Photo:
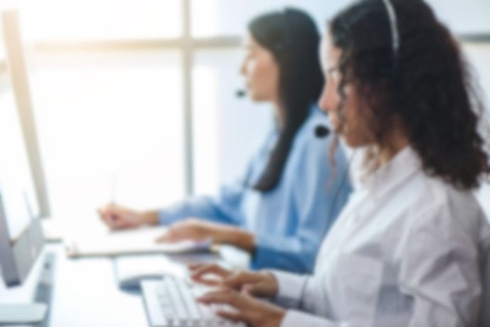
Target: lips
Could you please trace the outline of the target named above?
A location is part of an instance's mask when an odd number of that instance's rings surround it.
[[[334,132],[338,133],[340,129],[341,125],[339,120],[337,116],[332,112],[329,115],[329,119],[330,123],[333,128]]]

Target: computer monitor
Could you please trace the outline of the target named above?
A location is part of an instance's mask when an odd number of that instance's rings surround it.
[[[44,180],[38,178],[36,169],[40,167],[40,158],[32,109],[32,105],[24,54],[20,34],[20,28],[17,10],[6,10],[1,13],[2,25],[6,57],[5,64],[8,81],[0,93],[0,261],[1,275],[4,282],[8,287],[19,285],[25,281],[42,251],[44,243],[44,238],[39,219],[42,205],[39,200],[39,186],[44,187]],[[45,315],[47,308],[46,304],[24,304],[0,305],[0,324],[11,323],[32,323],[41,321]]]
[[[6,57],[6,72],[10,81],[0,95],[0,252],[0,264],[2,268],[4,282],[9,286],[19,284],[25,279],[43,246],[44,241],[39,221],[34,219],[40,215],[40,208],[37,193],[35,174],[32,165],[32,138],[36,138],[34,148],[38,149],[37,138],[33,135],[27,135],[33,131],[25,126],[26,120],[33,118],[29,83],[22,44],[20,30],[18,14],[16,10],[11,9],[2,11],[2,24]]]
[[[27,197],[25,192],[16,185],[9,185],[5,183],[0,183],[0,264],[2,271],[2,277],[5,283],[8,287],[20,285],[27,277],[43,248],[44,242],[44,238],[39,219],[32,219]]]
[[[1,275],[3,280],[8,287],[19,285],[24,282],[27,277],[30,273],[43,248],[44,242],[44,238],[40,224],[39,219],[33,219],[32,214],[26,193],[18,185],[6,183],[0,184],[0,259]],[[48,307],[46,303],[30,303],[28,304],[4,304],[0,305],[0,325],[7,324],[22,324],[37,323],[43,321],[46,316]],[[37,288],[45,288],[44,281],[39,281]],[[45,267],[49,272],[53,268]],[[43,274],[45,268],[42,268]]]

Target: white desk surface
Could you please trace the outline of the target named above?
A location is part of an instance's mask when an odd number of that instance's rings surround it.
[[[51,313],[49,326],[54,327],[131,327],[144,327],[148,326],[145,309],[140,295],[134,295],[123,292],[117,286],[114,274],[113,259],[109,258],[97,258],[67,259],[61,244],[48,244],[43,251],[51,251],[56,253],[55,283],[51,307]],[[25,284],[21,287],[6,289],[4,285],[0,282],[0,303],[31,303],[38,276],[41,259],[37,263]]]

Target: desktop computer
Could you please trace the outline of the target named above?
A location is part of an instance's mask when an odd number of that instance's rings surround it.
[[[40,258],[44,243],[44,239],[39,220],[18,216],[13,216],[11,213],[16,211],[10,205],[17,205],[18,202],[7,203],[7,199],[12,199],[3,191],[4,187],[0,185],[0,259],[1,275],[3,280],[7,287],[11,287],[21,285],[26,279],[32,270],[34,263]],[[29,304],[4,304],[0,305],[0,325],[5,324],[17,324],[38,323],[44,321],[48,311],[48,307],[51,297],[53,281],[53,274],[55,259],[54,254],[48,253],[44,257],[44,261],[41,267],[41,271],[35,294],[35,303]],[[26,224],[18,235],[11,235],[12,227],[19,221],[24,221]],[[22,192],[16,196],[23,197]]]
[[[0,269],[1,278],[8,287],[21,286],[32,272],[35,262],[40,259],[44,244],[44,238],[39,219],[42,211],[47,212],[47,203],[45,198],[39,196],[45,187],[42,174],[35,173],[41,166],[30,93],[29,83],[22,44],[18,13],[14,8],[1,11],[1,14],[7,73],[10,78],[6,89],[2,89],[0,113]],[[28,324],[44,322],[51,296],[53,280],[53,273],[55,257],[51,254],[46,254],[42,263],[40,277],[32,304],[0,304],[0,324]]]

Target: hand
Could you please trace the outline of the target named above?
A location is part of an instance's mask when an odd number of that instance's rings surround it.
[[[254,244],[255,240],[252,234],[249,233],[236,227],[219,224],[196,219],[190,219],[171,225],[166,233],[157,239],[157,242],[176,242],[184,240],[201,241],[208,239],[211,239],[213,243],[222,244],[224,243],[231,244],[246,250],[252,252],[254,248]]]
[[[145,224],[156,224],[158,221],[158,216],[156,212],[138,212],[129,208],[124,207],[116,205],[108,205],[97,210],[101,219],[109,228],[113,230],[134,228],[139,227]]]
[[[276,296],[278,291],[278,284],[276,279],[272,273],[267,271],[254,272],[250,271],[230,271],[216,264],[197,264],[189,266],[189,269],[191,273],[191,278],[196,282],[211,286],[221,286],[231,288],[238,291],[246,290],[250,294],[259,297],[272,298]],[[213,275],[219,278],[210,279],[208,275]]]
[[[277,306],[252,297],[245,291],[241,293],[228,288],[222,288],[208,293],[197,299],[201,303],[208,305],[215,304],[228,305],[233,309],[221,309],[216,311],[216,314],[224,318],[234,321],[242,321],[251,327],[279,327],[287,311]]]

